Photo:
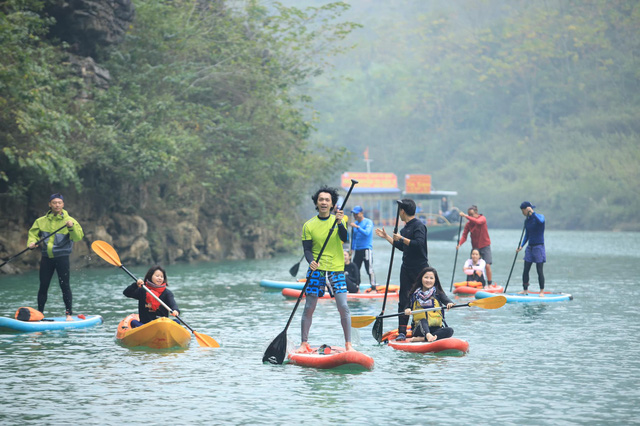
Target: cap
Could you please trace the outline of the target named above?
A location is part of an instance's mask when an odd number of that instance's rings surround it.
[[[64,201],[63,195],[59,193],[55,193],[51,195],[49,201],[53,201],[51,200],[58,198]]]
[[[351,212],[355,214],[361,213],[363,210],[362,206],[356,205],[352,210]]]
[[[521,209],[525,209],[529,207],[534,208],[536,207],[529,202],[530,201],[525,201],[521,203],[520,208]]]

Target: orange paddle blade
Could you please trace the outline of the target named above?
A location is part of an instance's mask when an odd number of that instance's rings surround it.
[[[105,241],[97,240],[91,244],[91,249],[103,259],[109,263],[116,266],[121,267],[122,265],[118,255],[114,248]]]
[[[208,347],[219,348],[220,346],[218,342],[210,336],[193,331],[194,336],[195,336],[198,343],[201,347]]]
[[[496,309],[501,307],[505,305],[507,300],[505,296],[501,295],[491,297],[482,299],[478,299],[469,303],[469,306],[476,306],[485,309]]]

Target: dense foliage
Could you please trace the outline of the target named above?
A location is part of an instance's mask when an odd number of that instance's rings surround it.
[[[105,210],[169,209],[196,205],[228,224],[270,226],[289,223],[291,211],[312,182],[330,182],[335,176],[325,175],[343,160],[344,151],[310,144],[309,137],[313,129],[308,100],[300,86],[312,75],[318,75],[326,68],[325,57],[341,52],[341,41],[356,25],[339,21],[340,14],[349,6],[340,2],[305,10],[274,4],[267,8],[254,1],[234,2],[232,9],[221,1],[179,0],[169,2],[135,0],[136,18],[123,43],[97,51],[96,62],[110,71],[111,79],[108,90],[84,87],[65,61],[67,46],[45,38],[51,21],[42,10],[43,2],[32,0],[0,2],[0,46],[2,57],[0,80],[1,193],[19,199],[43,187],[72,187],[83,194],[84,199]],[[78,90],[89,91],[89,100],[78,101]]]
[[[534,201],[556,229],[640,229],[636,212],[640,207],[640,48],[640,2],[625,0],[555,0],[542,2],[487,0],[417,2],[405,0],[387,2],[352,1],[352,16],[361,18],[365,29],[355,32],[359,48],[339,60],[336,68],[351,79],[346,84],[322,78],[316,80],[315,104],[321,115],[319,135],[360,155],[368,146],[374,172],[431,173],[435,189],[457,190],[460,196],[454,201],[463,208],[473,203],[488,215],[493,226],[520,226],[519,203],[524,200]],[[350,170],[365,171],[361,160],[352,163]]]

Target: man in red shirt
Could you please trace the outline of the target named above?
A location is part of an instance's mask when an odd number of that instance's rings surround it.
[[[473,205],[468,208],[468,215],[460,211],[460,216],[465,217],[468,221],[465,226],[463,233],[457,246],[457,250],[466,241],[468,233],[471,232],[471,237],[472,249],[478,249],[482,258],[486,263],[487,286],[492,284],[492,274],[491,269],[492,259],[490,243],[491,245],[486,218],[482,215],[478,213],[478,209],[476,205]]]

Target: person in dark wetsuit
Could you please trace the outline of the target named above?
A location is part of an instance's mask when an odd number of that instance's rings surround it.
[[[441,285],[437,272],[434,268],[428,267],[421,271],[410,291],[410,297],[409,304],[405,310],[405,315],[410,316],[412,311],[434,308],[443,307],[450,309],[454,304],[446,295]],[[440,339],[451,337],[453,334],[453,329],[448,327],[444,319],[444,310],[439,310],[417,313],[413,315],[413,337],[411,341],[426,341],[430,342]]]
[[[175,301],[173,293],[167,288],[168,284],[165,270],[160,266],[153,266],[148,271],[145,276],[144,280],[139,279],[126,288],[122,293],[127,297],[138,300],[138,312],[140,321],[132,320],[130,324],[132,328],[135,328],[152,321],[160,317],[176,316],[180,314],[178,306]],[[170,312],[142,287],[143,284],[170,308],[172,311]],[[174,319],[175,322],[180,322]]]
[[[392,245],[403,252],[403,258],[400,273],[400,288],[399,295],[398,312],[403,312],[408,305],[409,301],[409,291],[420,273],[424,268],[428,267],[427,230],[426,226],[419,220],[415,217],[416,205],[412,199],[402,199],[399,208],[400,219],[406,223],[400,233],[389,236],[383,228],[376,229],[376,235],[387,240]],[[406,330],[409,318],[400,314],[399,319],[398,336],[396,340],[404,340],[406,335]]]
[[[358,267],[355,263],[350,261],[350,255],[348,250],[344,250],[344,273],[347,286],[348,293],[358,293],[361,280],[360,277],[360,272]]]
[[[538,276],[538,280],[540,288],[540,296],[544,296],[545,276],[544,278],[543,267],[546,260],[546,254],[544,242],[545,220],[544,215],[534,212],[535,207],[530,202],[526,201],[520,204],[521,213],[525,216],[525,233],[521,245],[517,249],[517,253],[529,242],[525,251],[523,277],[523,289],[522,294],[527,294],[529,285],[529,272],[533,263],[535,263]]]

